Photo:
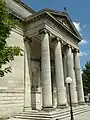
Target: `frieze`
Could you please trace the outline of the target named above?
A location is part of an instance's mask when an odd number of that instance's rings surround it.
[[[12,10],[13,9],[7,8],[9,13],[15,17],[20,19],[20,20],[24,21],[24,18]]]

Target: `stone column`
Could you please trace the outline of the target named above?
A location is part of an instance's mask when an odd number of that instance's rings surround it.
[[[65,81],[65,80],[67,76],[67,60],[66,51],[64,51],[63,56],[63,62],[64,74],[64,79],[66,90],[66,92],[67,104],[69,100],[68,88],[68,86]],[[65,48],[64,47],[64,49],[65,49]]]
[[[57,41],[55,45],[55,68],[56,80],[57,94],[57,104],[58,108],[60,106],[66,106],[66,100],[65,96],[66,92],[65,94],[66,90],[65,92],[64,79],[64,75],[63,68],[62,57],[61,44],[60,40],[58,38],[56,39]]]
[[[31,75],[32,77],[31,72],[31,62],[30,57],[31,53],[30,46],[30,42],[26,40],[24,43],[25,47],[24,52],[24,111],[27,111],[31,110]]]
[[[40,31],[41,35],[41,73],[42,87],[42,107],[45,108],[51,108],[52,106],[52,96],[51,81],[51,72],[50,59],[50,55],[49,40],[49,35],[46,30],[42,30],[44,31]]]
[[[68,73],[67,71],[67,76],[72,78],[72,82],[70,86],[71,88],[71,98],[73,105],[77,104],[78,103],[77,98],[76,84],[74,73],[74,64],[73,57],[72,50],[70,46],[68,46],[67,51],[67,69]]]
[[[74,56],[75,68],[76,82],[77,86],[78,100],[79,103],[82,104],[84,103],[84,95],[83,86],[81,73],[80,63],[78,50],[77,52],[76,50]]]
[[[63,57],[63,62],[64,74],[64,79],[66,79],[67,75],[67,63],[66,52],[64,52]]]
[[[57,93],[56,84],[55,73],[53,69],[52,74],[52,100],[53,108],[56,108],[57,106]]]

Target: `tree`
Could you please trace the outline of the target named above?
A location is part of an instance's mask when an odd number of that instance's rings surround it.
[[[83,82],[85,95],[88,95],[86,94],[90,93],[90,61],[89,61],[85,64],[85,68],[83,70],[82,78]]]
[[[6,74],[5,73],[11,72],[11,67],[9,66],[5,68],[3,68],[3,64],[4,65],[10,62],[10,61],[14,60],[14,57],[17,56],[22,55],[21,51],[23,50],[18,46],[13,46],[15,47],[11,46],[8,46],[7,43],[7,39],[11,33],[11,30],[14,29],[15,29],[17,21],[18,20],[10,19],[10,15],[7,8],[5,3],[4,0],[0,0],[0,77],[2,77]]]

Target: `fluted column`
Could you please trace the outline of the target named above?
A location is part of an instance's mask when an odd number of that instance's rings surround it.
[[[67,102],[68,104],[69,99],[68,86],[65,81],[65,80],[67,77],[67,60],[66,51],[64,51],[63,56],[63,62],[64,74],[64,79],[66,90],[66,94]],[[64,49],[65,49],[65,48],[64,47]]]
[[[24,111],[28,111],[31,110],[31,66],[30,53],[31,53],[30,46],[30,42],[26,40],[24,43],[25,47],[24,54]]]
[[[74,70],[74,64],[73,57],[72,50],[70,46],[68,46],[67,51],[67,69],[68,73],[67,71],[67,76],[72,78],[72,82],[70,86],[71,88],[71,99],[73,104],[77,104],[78,103],[77,99],[77,95],[76,86],[75,76],[74,73],[75,75]]]
[[[56,84],[55,73],[56,72],[52,71],[52,99],[53,107],[56,108],[57,106],[57,93]]]
[[[64,81],[63,65],[62,61],[62,57],[61,44],[60,40],[58,38],[56,39],[57,41],[55,47],[55,66],[56,80],[57,94],[57,105],[60,106],[66,106],[65,90]]]
[[[67,75],[67,61],[66,52],[64,52],[63,57],[63,61],[64,73],[64,79],[66,79]]]
[[[46,30],[42,30],[44,31],[40,31],[41,35],[41,73],[42,87],[42,104],[43,108],[47,107],[45,108],[52,107],[52,96],[51,81],[51,72],[50,59],[50,55],[49,40],[49,35]]]
[[[79,103],[82,104],[84,103],[84,95],[83,86],[81,73],[80,64],[79,55],[78,51],[75,51],[74,55],[75,69],[76,80],[77,86],[78,100]]]

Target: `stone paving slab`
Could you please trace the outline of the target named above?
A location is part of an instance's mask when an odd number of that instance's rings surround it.
[[[74,120],[90,120],[90,111],[87,112],[83,113],[82,113],[75,116],[74,115]],[[64,120],[70,120],[70,116],[69,118],[65,118]]]

